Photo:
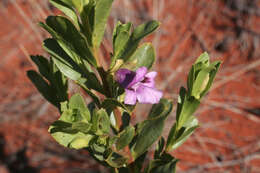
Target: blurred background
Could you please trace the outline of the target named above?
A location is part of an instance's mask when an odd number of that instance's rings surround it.
[[[260,0],[115,0],[109,21],[104,42],[102,48],[104,55],[111,50],[111,35],[113,27],[117,20],[124,22],[131,21],[136,25],[149,20],[154,19],[161,21],[161,27],[151,36],[147,40],[153,43],[157,52],[157,61],[153,68],[160,73],[157,79],[157,87],[165,92],[163,96],[174,99],[175,104],[179,87],[184,86],[189,68],[194,61],[202,52],[207,51],[210,55],[212,60],[222,60],[223,63],[211,91],[203,101],[202,105],[196,113],[200,121],[200,128],[191,136],[187,142],[171,154],[180,159],[178,165],[177,172],[184,173],[201,173],[205,172],[216,173],[260,173]],[[66,149],[58,145],[47,132],[48,126],[59,117],[58,111],[43,99],[26,76],[26,70],[35,68],[27,56],[31,54],[45,54],[41,46],[44,38],[48,37],[47,33],[37,26],[37,22],[42,21],[49,15],[60,14],[45,0],[0,0],[0,117],[0,173],[103,173],[107,172],[102,166],[98,166],[94,160],[88,156],[87,152]],[[136,121],[144,118],[150,105],[139,105],[136,114]],[[174,121],[175,111],[168,120],[165,131],[166,135]],[[71,86],[71,90],[79,90],[75,86]]]

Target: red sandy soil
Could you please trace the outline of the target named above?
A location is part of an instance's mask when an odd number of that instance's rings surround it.
[[[260,64],[260,0],[184,0],[180,1],[172,0],[127,0],[121,1],[117,0],[113,7],[107,35],[111,34],[111,27],[116,19],[124,21],[133,20],[135,25],[151,19],[158,19],[161,23],[160,29],[152,36],[148,40],[153,42],[157,50],[157,62],[153,69],[159,71],[158,88],[163,89],[166,97],[176,99],[179,87],[185,84],[185,80],[190,66],[197,56],[205,51],[209,52],[213,60],[222,60],[223,64],[211,91],[196,114],[199,118],[201,126],[184,145],[174,151],[173,155],[180,159],[177,172],[190,173],[212,172],[231,173],[241,172],[246,173],[255,173],[260,172]],[[0,62],[0,162],[0,172],[20,173],[24,172],[57,173],[107,172],[101,167],[97,166],[96,162],[90,158],[86,152],[66,149],[58,145],[47,132],[49,124],[58,118],[58,112],[41,97],[26,76],[26,70],[35,68],[28,58],[28,54],[43,54],[41,43],[48,35],[37,26],[37,22],[41,21],[49,15],[57,12],[44,0],[40,1],[26,0],[9,1],[3,0],[0,3],[0,51],[1,55]],[[147,109],[147,105],[140,105],[136,115],[137,119],[141,119],[143,114]],[[174,121],[174,111],[167,124],[166,131],[170,128]],[[107,37],[104,43],[109,43],[112,39]],[[110,49],[109,45],[105,44],[105,48]]]

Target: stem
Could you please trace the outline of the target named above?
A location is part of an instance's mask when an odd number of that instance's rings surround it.
[[[95,57],[97,63],[97,67],[100,68],[101,68],[100,60],[99,55],[99,49],[97,48],[93,48],[94,57]]]
[[[119,172],[117,168],[114,168],[114,173],[119,173]]]
[[[105,70],[101,67],[98,67],[97,69],[102,81],[103,86],[106,97],[111,98],[112,94],[110,92],[109,85],[107,81],[107,74]]]
[[[90,89],[89,89],[83,84],[77,81],[74,82],[77,84],[82,88],[83,88],[83,89],[93,100],[100,109],[101,107],[101,105],[98,97],[96,96],[94,96],[96,95],[92,93]]]
[[[104,92],[104,94],[109,98],[111,97],[111,93],[110,92],[108,83],[106,77],[107,79],[107,74],[103,67],[101,66],[99,53],[99,49],[94,47],[93,50],[94,56],[96,60],[97,64],[97,70],[99,74],[99,75],[101,78],[105,94]]]
[[[121,124],[122,126],[121,113],[118,107],[116,108],[115,108],[113,112],[114,112],[114,114],[116,122],[116,129],[119,133],[120,130]]]

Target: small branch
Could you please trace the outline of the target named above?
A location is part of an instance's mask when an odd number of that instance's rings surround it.
[[[260,60],[256,60],[258,61],[255,61],[251,63],[248,65],[247,65],[240,70],[239,71],[235,71],[234,73],[219,81],[216,81],[214,85],[212,86],[211,91],[218,88],[223,85],[235,79],[240,77],[240,76],[248,71],[257,67],[260,66]]]

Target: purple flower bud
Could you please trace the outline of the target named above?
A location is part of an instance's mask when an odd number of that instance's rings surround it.
[[[127,104],[131,105],[135,105],[137,100],[141,103],[146,103],[155,104],[159,102],[163,95],[163,93],[155,88],[155,84],[154,80],[157,74],[157,72],[153,71],[148,73],[148,71],[146,67],[140,67],[134,72],[127,69],[119,69],[116,73],[116,79],[123,88],[125,88],[126,93],[124,103]]]

